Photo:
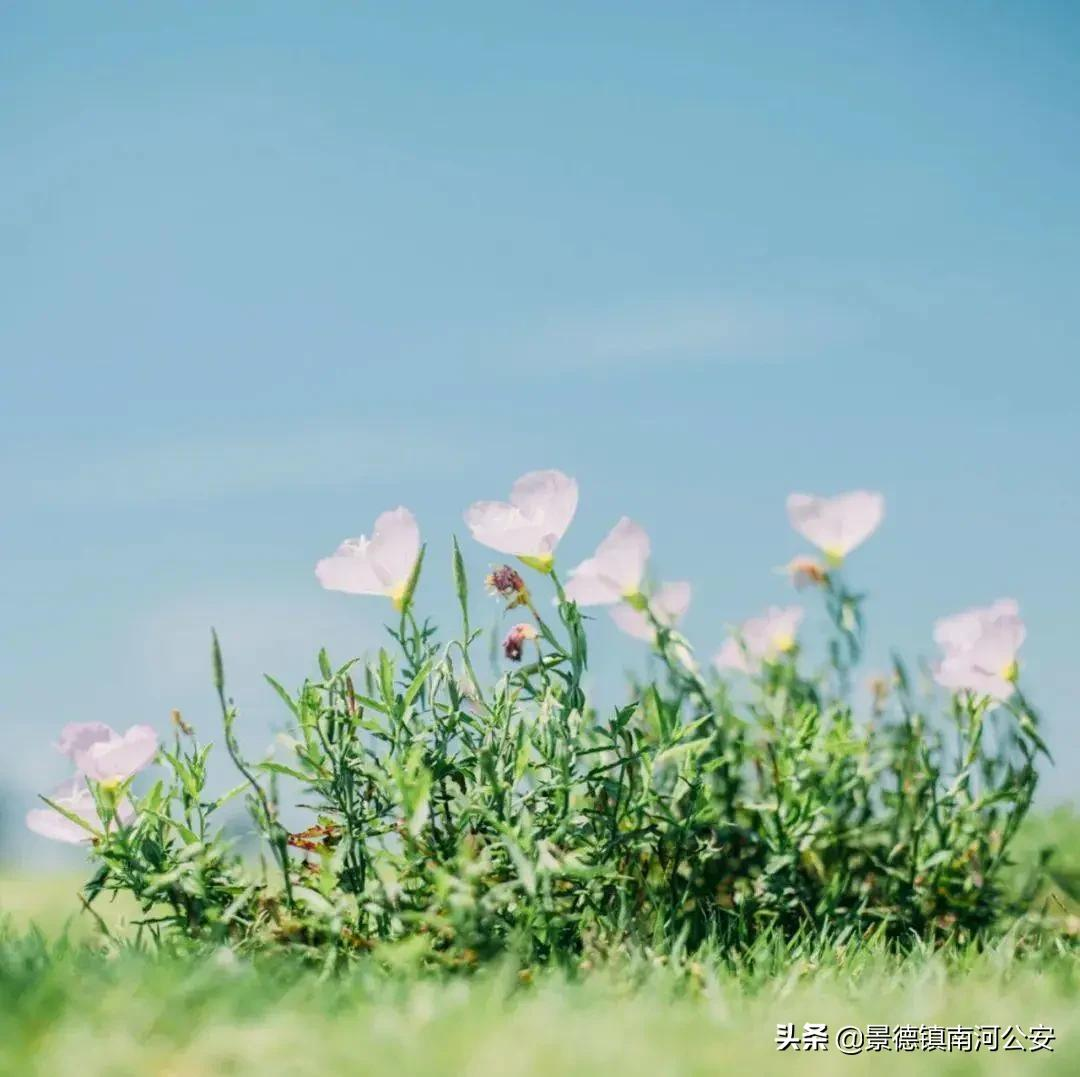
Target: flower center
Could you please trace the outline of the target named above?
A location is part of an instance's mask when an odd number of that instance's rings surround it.
[[[1016,683],[1019,675],[1019,667],[1017,662],[1013,660],[1003,667],[1000,674],[1003,679],[1010,683]]]
[[[387,593],[391,600],[395,610],[400,611],[403,607],[407,584],[406,582],[399,582],[391,587]]]
[[[647,609],[648,605],[645,595],[637,589],[625,591],[622,596],[623,600],[634,609],[639,611],[643,611]]]
[[[773,638],[773,644],[777,651],[781,653],[790,653],[795,647],[795,639],[793,635],[789,633],[778,633]]]
[[[519,559],[528,566],[542,573],[547,574],[551,572],[554,564],[554,557],[551,553],[536,556],[526,555],[519,555]]]
[[[839,568],[843,564],[844,558],[844,552],[839,546],[830,546],[823,549],[828,565],[833,568]]]

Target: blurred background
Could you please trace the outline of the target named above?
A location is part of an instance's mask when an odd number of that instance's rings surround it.
[[[479,585],[495,555],[467,541],[460,512],[474,498],[501,498],[521,471],[558,466],[579,478],[582,507],[560,553],[564,567],[584,557],[623,512],[650,530],[658,575],[694,581],[687,631],[705,658],[720,645],[727,625],[792,596],[775,567],[805,548],[784,519],[785,494],[881,488],[889,503],[883,530],[850,559],[850,579],[870,591],[868,674],[887,665],[890,648],[929,657],[935,617],[1002,596],[1017,597],[1030,629],[1022,674],[1059,762],[1042,787],[1046,805],[1075,794],[1080,517],[1078,422],[1080,9],[1069,3],[994,4],[698,3],[88,4],[44,1],[0,8],[0,720],[0,862],[79,864],[84,854],[24,834],[23,813],[68,773],[50,745],[65,721],[149,722],[163,732],[175,706],[209,738],[218,732],[209,674],[209,626],[220,631],[247,750],[261,752],[285,714],[260,674],[298,684],[323,643],[340,660],[379,644],[387,603],[321,591],[313,563],[401,502],[416,511],[430,548],[421,602],[446,620],[453,614],[449,534],[464,536],[480,623],[500,616]],[[646,661],[642,644],[620,635],[601,611],[593,651],[600,698],[619,698],[621,673]],[[808,632],[823,616],[809,594]]]

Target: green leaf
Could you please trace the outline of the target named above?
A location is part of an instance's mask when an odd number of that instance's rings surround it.
[[[291,777],[308,784],[315,780],[315,777],[304,773],[288,766],[275,761],[266,761],[256,765],[256,768],[266,772],[280,774]]]
[[[103,835],[84,819],[80,816],[69,810],[61,806],[46,796],[39,795],[41,800],[70,821],[76,824],[94,836],[99,838]]]
[[[245,782],[234,787],[214,800],[208,807],[211,812],[218,809],[248,788],[248,784]]]
[[[426,544],[421,546],[418,556],[408,580],[401,601],[401,607],[403,611],[408,609],[411,606],[420,575],[426,549]]]
[[[300,720],[300,710],[298,705],[280,683],[271,676],[264,674],[265,681],[271,686],[297,719]]]
[[[394,669],[392,660],[386,649],[380,649],[379,658],[379,668],[380,688],[388,710],[394,709],[395,698],[394,685],[393,687]]]
[[[212,629],[212,658],[213,680],[215,688],[219,695],[223,696],[225,683],[224,679],[223,660],[219,641],[216,630]]]
[[[404,695],[402,709],[403,711],[407,709],[415,699],[423,686],[424,682],[429,674],[432,666],[432,660],[430,659],[424,663],[408,687]]]
[[[457,596],[462,613],[466,637],[468,634],[468,589],[466,572],[463,559],[456,536],[454,536],[452,558],[454,582]]]
[[[184,824],[163,813],[154,810],[146,809],[144,813],[175,829],[184,839],[185,843],[189,845],[200,842],[200,840],[197,835]]]

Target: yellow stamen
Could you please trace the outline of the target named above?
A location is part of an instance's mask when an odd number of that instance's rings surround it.
[[[552,571],[554,563],[554,556],[550,553],[536,556],[519,555],[519,559],[526,565],[544,574],[548,574]]]
[[[648,603],[644,594],[636,590],[624,592],[622,598],[627,604],[636,610],[643,611],[647,609]]]
[[[832,568],[837,569],[842,566],[844,559],[844,552],[839,548],[834,546],[832,547],[825,547],[824,552],[828,565]]]
[[[405,595],[407,586],[407,582],[400,582],[392,587],[388,594],[396,611],[401,611],[403,608]]]
[[[1019,667],[1017,662],[1014,660],[1003,667],[1001,674],[1002,678],[1007,682],[1015,684],[1019,676]]]
[[[795,647],[796,641],[793,635],[786,633],[780,633],[775,636],[773,640],[774,647],[781,653],[790,653]]]

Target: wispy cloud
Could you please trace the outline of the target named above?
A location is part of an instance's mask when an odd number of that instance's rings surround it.
[[[211,500],[232,495],[247,496],[310,489],[350,488],[369,480],[383,482],[420,476],[445,477],[460,473],[467,463],[467,447],[444,428],[365,428],[354,430],[301,430],[277,434],[236,432],[180,437],[148,443],[85,445],[74,442],[19,453],[20,467],[4,477],[9,490],[21,488],[23,498],[33,504],[69,506]]]
[[[824,300],[788,297],[771,300],[751,296],[729,295],[684,298],[643,303],[567,319],[553,318],[533,339],[529,347],[543,353],[545,363],[560,366],[633,363],[775,361],[820,355],[822,351],[854,339],[865,329],[865,316],[855,309]]]

